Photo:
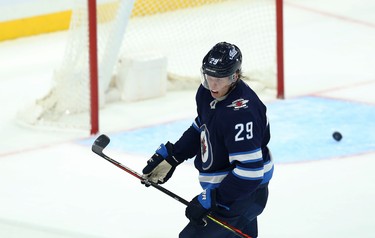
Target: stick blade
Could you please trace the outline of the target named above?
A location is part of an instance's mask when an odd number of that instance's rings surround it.
[[[103,149],[110,143],[110,138],[104,134],[102,134],[95,140],[92,146],[92,151],[97,154],[102,154]]]

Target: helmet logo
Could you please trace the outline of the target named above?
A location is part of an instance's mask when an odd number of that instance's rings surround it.
[[[229,59],[232,60],[233,60],[233,59],[236,55],[238,52],[234,47],[229,51]]]
[[[211,58],[210,57],[209,63],[213,65],[216,65],[218,63],[219,59]]]

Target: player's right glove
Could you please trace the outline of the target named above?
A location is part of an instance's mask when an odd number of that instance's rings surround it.
[[[216,190],[214,189],[206,189],[200,194],[192,199],[187,206],[185,212],[186,217],[190,220],[191,223],[197,226],[205,226],[207,225],[206,216],[208,214],[212,211],[213,211],[217,210],[216,197]]]
[[[168,181],[168,180],[172,175],[177,165],[181,163],[177,161],[177,160],[173,155],[173,144],[168,141],[165,145],[161,144],[154,154],[147,162],[147,164],[142,171],[143,173],[142,177],[146,180],[141,182],[147,185],[147,181],[151,181],[155,183],[162,184]]]

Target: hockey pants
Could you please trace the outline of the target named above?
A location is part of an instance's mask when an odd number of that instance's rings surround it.
[[[223,209],[218,212],[212,213],[212,215],[222,220],[239,229],[244,233],[254,238],[258,236],[257,216],[262,213],[266,205],[268,197],[268,184],[266,184],[257,189],[255,192],[245,199],[239,200],[232,204],[230,211]],[[237,236],[230,231],[207,218],[207,224],[205,227],[197,226],[189,222],[185,228],[179,233],[179,238],[227,238],[237,238]]]

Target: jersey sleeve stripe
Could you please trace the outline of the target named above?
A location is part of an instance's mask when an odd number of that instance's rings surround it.
[[[227,170],[226,172],[216,173],[200,173],[199,176],[199,181],[202,187],[202,188],[206,189],[207,187],[211,187],[217,185],[219,185],[223,179],[227,176],[229,172]]]
[[[264,167],[256,168],[248,168],[242,167],[237,165],[233,172],[234,175],[242,179],[249,180],[262,180],[262,184],[267,182],[271,179],[273,172],[273,164],[272,160],[268,161],[264,164]]]
[[[252,151],[243,152],[239,153],[233,153],[229,154],[229,157],[230,163],[237,161],[244,163],[246,163],[262,161],[262,152],[260,148],[257,149]]]
[[[272,160],[267,161],[264,165],[264,172],[262,184],[267,183],[270,181],[273,175],[274,166]]]
[[[233,171],[234,175],[235,175],[240,178],[248,180],[263,180],[264,170],[263,168],[254,169],[250,169],[237,166]]]
[[[260,183],[263,184],[268,183],[271,179],[273,175],[273,165],[270,170],[264,173],[263,177],[263,181]]]
[[[273,162],[271,161],[267,161],[264,165],[264,167],[255,169],[253,168],[246,168],[238,166],[233,170],[233,174],[237,177],[246,180],[262,180],[261,184],[265,183],[270,182],[268,181],[272,178],[273,170]],[[200,184],[203,189],[212,188],[218,187],[220,184],[228,174],[229,172],[225,171],[227,172],[213,173],[201,173],[199,174],[199,178]]]
[[[266,173],[267,172],[271,170],[273,166],[273,164],[272,160],[267,161],[264,165],[264,169]]]

